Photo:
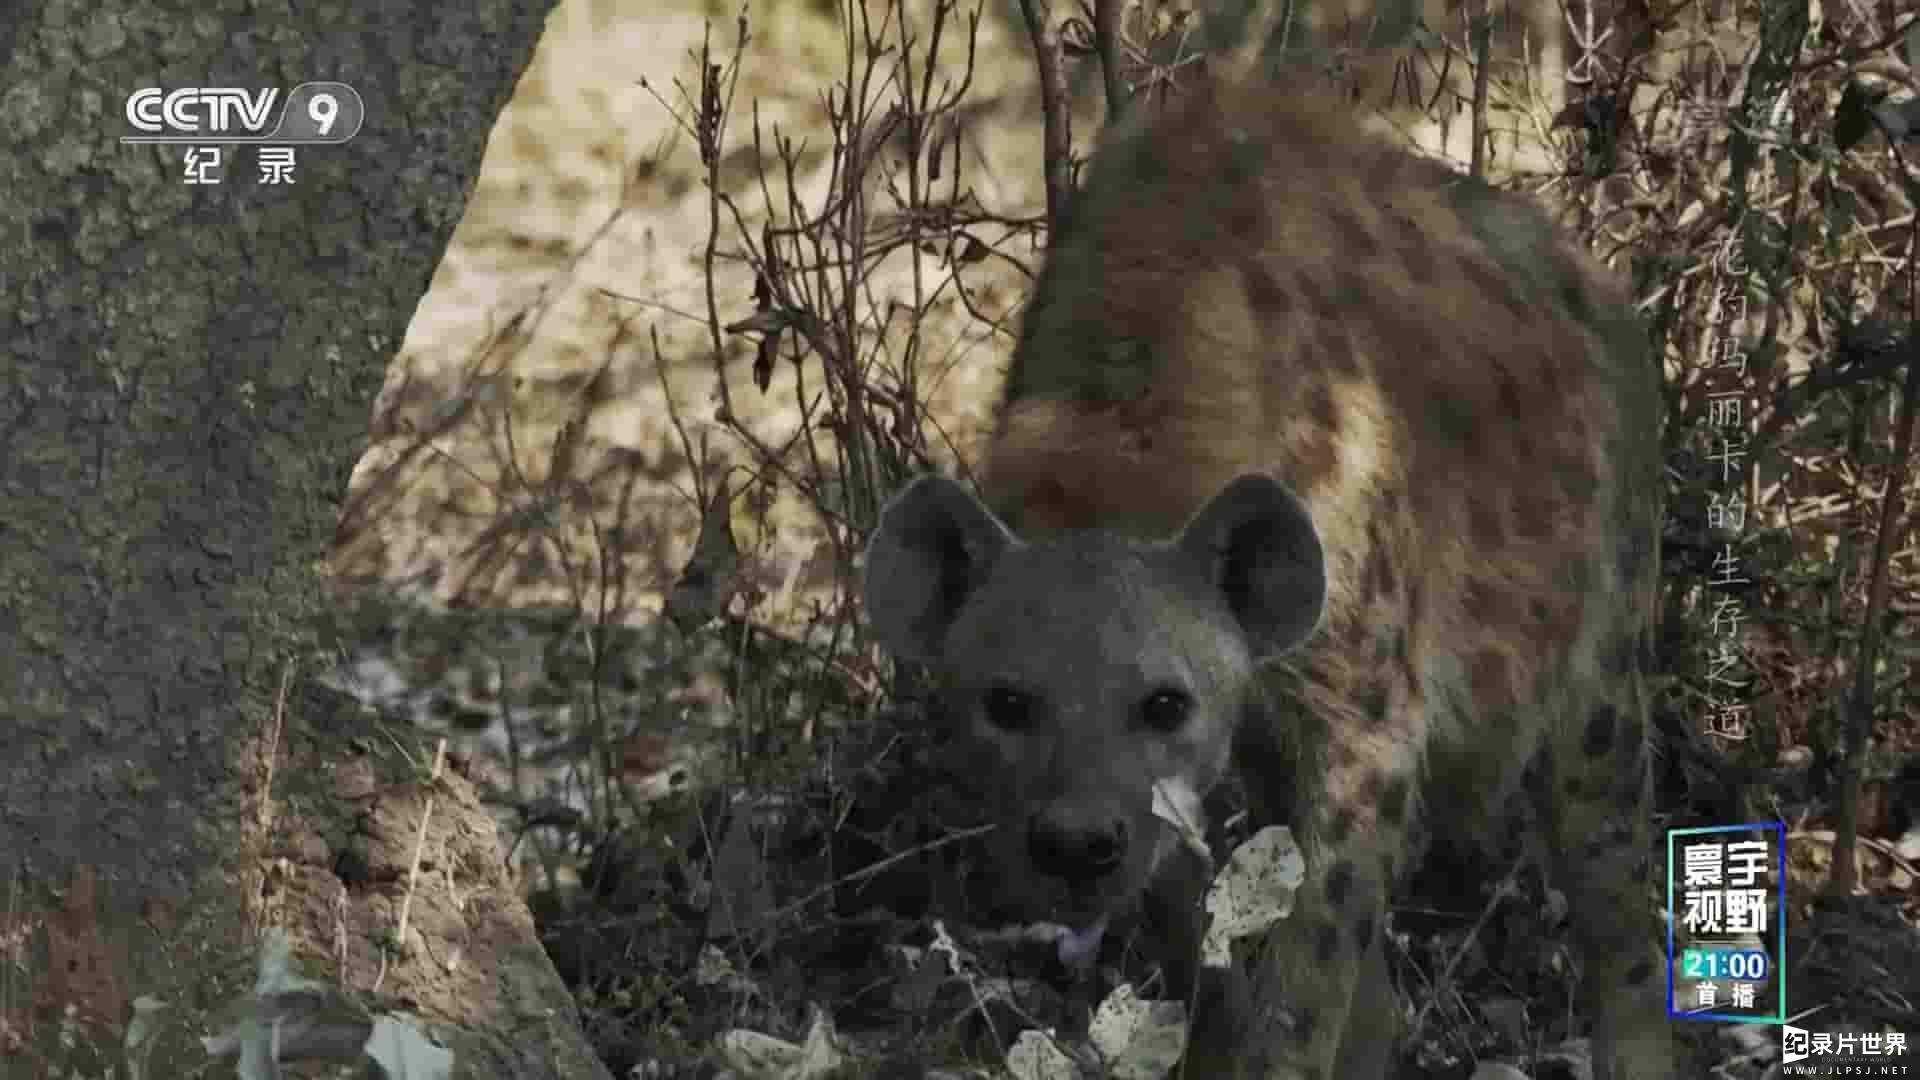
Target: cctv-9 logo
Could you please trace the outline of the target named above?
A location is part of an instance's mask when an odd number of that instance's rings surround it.
[[[274,117],[281,95],[277,88],[190,87],[167,90],[155,87],[138,89],[126,98],[125,117],[137,134],[123,137],[128,142],[221,143],[344,143],[357,134],[365,118],[365,106],[358,92],[348,84],[337,82],[307,82],[292,89]]]

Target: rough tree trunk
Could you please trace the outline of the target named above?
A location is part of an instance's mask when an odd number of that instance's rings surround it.
[[[147,1075],[187,1075],[213,1012],[251,990],[262,931],[282,929],[302,975],[346,988],[378,1013],[403,1008],[456,1052],[460,1076],[603,1077],[500,860],[492,827],[462,780],[428,781],[431,752],[312,685],[316,564],[365,433],[371,399],[463,208],[492,122],[531,53],[553,0],[477,0],[452,6],[211,0],[11,0],[0,20],[0,252],[0,826],[0,1076],[108,1076],[137,997],[166,1002],[170,1021]],[[126,96],[138,87],[279,87],[283,95],[304,80],[345,80],[365,98],[368,120],[350,144],[299,150],[293,187],[261,185],[253,151],[229,148],[225,182],[210,188],[183,184],[183,148],[122,145]],[[417,879],[407,875],[423,817],[428,825]],[[409,890],[404,948],[392,946]]]

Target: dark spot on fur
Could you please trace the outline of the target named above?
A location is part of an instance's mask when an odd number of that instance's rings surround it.
[[[1553,536],[1559,519],[1557,506],[1551,498],[1540,492],[1516,493],[1512,506],[1516,530],[1522,537],[1537,541],[1548,540]]]
[[[1336,467],[1338,458],[1335,448],[1335,441],[1326,432],[1317,430],[1308,433],[1301,441],[1296,460],[1303,483],[1310,486],[1332,473]]]
[[[1343,843],[1351,833],[1354,822],[1354,811],[1349,807],[1342,807],[1330,816],[1327,826],[1327,839],[1334,844]]]
[[[1314,950],[1316,960],[1322,968],[1330,967],[1337,955],[1339,943],[1339,934],[1337,929],[1332,923],[1325,923],[1316,928]]]
[[[1311,1042],[1317,1027],[1317,1013],[1310,1007],[1301,1007],[1295,1011],[1295,1036],[1304,1042]]]
[[[1635,659],[1636,645],[1635,635],[1623,634],[1615,640],[1603,660],[1603,669],[1608,675],[1618,678],[1626,677],[1632,671]]]
[[[1241,236],[1262,235],[1266,224],[1258,204],[1240,200],[1231,200],[1223,208],[1223,219],[1230,233]],[[1234,173],[1244,173],[1249,163],[1246,155],[1234,155],[1229,158],[1229,169]]]
[[[1040,511],[1058,513],[1063,511],[1069,500],[1068,492],[1063,482],[1056,477],[1047,477],[1038,484],[1031,494],[1031,504]],[[1003,520],[1009,515],[1003,512]],[[1008,522],[1010,527],[1015,527],[1012,522]]]
[[[1383,682],[1377,682],[1363,689],[1359,702],[1366,720],[1371,724],[1377,726],[1384,722],[1388,714],[1389,697],[1387,685]]]
[[[1644,982],[1652,974],[1653,966],[1649,961],[1643,960],[1633,965],[1626,974],[1626,981],[1628,985],[1637,986]]]
[[[1474,692],[1485,700],[1497,700],[1509,684],[1509,666],[1507,656],[1499,648],[1490,647],[1480,650],[1473,658],[1470,679]]]
[[[1357,948],[1363,951],[1372,944],[1375,926],[1372,916],[1362,916],[1354,923],[1354,931]]]
[[[1327,900],[1331,906],[1343,906],[1351,893],[1355,871],[1351,861],[1343,859],[1334,864],[1329,870],[1325,884],[1325,892]]]
[[[1524,420],[1524,407],[1518,386],[1510,373],[1503,370],[1498,373],[1498,396],[1501,407],[1512,420]],[[1517,441],[1516,450],[1524,456],[1529,456],[1530,445]],[[1525,431],[1524,427],[1517,426],[1517,431]]]
[[[1464,610],[1468,617],[1475,622],[1488,623],[1492,622],[1497,612],[1498,598],[1494,589],[1481,579],[1473,579],[1468,582],[1465,588],[1463,600]]]
[[[1574,321],[1584,325],[1595,321],[1596,312],[1579,279],[1570,269],[1563,266],[1555,266],[1555,276],[1560,283],[1557,291],[1560,301]]]
[[[1577,800],[1583,795],[1583,786],[1579,777],[1573,776],[1564,781],[1563,790],[1565,795],[1568,799]]]
[[[1378,801],[1378,811],[1384,821],[1397,825],[1402,824],[1406,819],[1409,800],[1409,783],[1405,775],[1397,775],[1385,781],[1381,789]]]
[[[1397,220],[1401,227],[1397,234],[1400,259],[1409,276],[1417,280],[1432,280],[1437,272],[1437,261],[1434,249],[1426,230],[1403,217]]]
[[[1582,738],[1582,751],[1589,757],[1600,757],[1610,752],[1615,742],[1617,723],[1617,709],[1611,704],[1600,704],[1590,711]]]
[[[1333,298],[1339,310],[1348,311],[1363,309],[1375,302],[1374,275],[1371,271],[1365,272],[1348,264],[1336,264],[1334,279],[1335,288]]]
[[[1381,247],[1378,237],[1362,222],[1356,213],[1347,212],[1332,215],[1330,223],[1338,235],[1343,253],[1362,261],[1380,255]]]
[[[1505,528],[1497,507],[1485,502],[1475,502],[1469,511],[1472,536],[1475,543],[1489,549],[1496,549],[1505,543]]]
[[[1455,264],[1474,289],[1485,294],[1487,299],[1506,307],[1516,320],[1531,321],[1526,314],[1524,305],[1514,286],[1512,276],[1501,272],[1497,264],[1473,259],[1462,259]]]
[[[1314,277],[1307,277],[1303,275],[1292,282],[1295,290],[1315,321],[1323,325],[1338,325],[1329,290],[1337,289],[1337,283],[1330,283]]]
[[[1380,536],[1377,529],[1369,527],[1371,547],[1367,559],[1365,599],[1370,600],[1392,593],[1395,587],[1394,573],[1386,552],[1384,538]]]
[[[1370,651],[1370,661],[1376,671],[1384,671],[1389,669],[1393,659],[1394,642],[1392,638],[1385,636],[1374,636],[1372,643],[1372,647]]]
[[[1243,267],[1242,278],[1249,302],[1256,312],[1283,317],[1294,309],[1292,298],[1263,267],[1249,264]]]
[[[1318,427],[1330,434],[1337,434],[1340,429],[1340,419],[1329,384],[1325,382],[1317,382],[1307,391],[1305,403],[1308,413]]]
[[[1553,758],[1550,752],[1542,750],[1528,763],[1522,774],[1522,788],[1537,806],[1544,806],[1551,793],[1552,785],[1551,780],[1555,770]]]

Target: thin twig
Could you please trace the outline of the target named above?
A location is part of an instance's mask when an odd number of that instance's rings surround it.
[[[1071,185],[1071,122],[1067,106],[1068,96],[1059,35],[1048,14],[1039,7],[1045,0],[1020,0],[1020,6],[1030,39],[1034,45],[1041,84],[1045,187],[1050,238],[1055,235],[1063,222]]]
[[[1488,96],[1491,62],[1490,42],[1493,19],[1490,2],[1482,4],[1479,13],[1468,16],[1468,41],[1472,53],[1473,75],[1473,96],[1471,116],[1472,136],[1470,171],[1474,178],[1484,180],[1486,175]]]
[[[403,894],[396,930],[395,950],[405,950],[411,905],[417,888],[417,880],[434,804],[434,791],[430,787],[424,800],[414,849],[408,871],[407,887]],[[448,739],[443,736],[438,739],[435,757],[429,779],[436,784],[443,773]]]
[[[1095,47],[1102,73],[1108,111],[1107,120],[1109,126],[1117,123],[1124,115],[1129,102],[1129,94],[1121,67],[1120,22],[1125,0],[1093,0]]]
[[[1412,1024],[1412,1033],[1417,1037],[1438,995],[1439,988],[1448,985],[1463,959],[1473,948],[1479,935],[1503,901],[1512,894],[1518,874],[1527,861],[1524,855],[1516,859],[1506,876],[1496,888],[1466,937],[1455,951],[1435,984],[1435,993],[1423,1003]]]
[[[995,829],[996,825],[988,824],[959,830],[946,836],[897,853],[830,882],[765,916],[761,922],[761,927],[771,927],[787,916],[793,914],[837,889],[855,884],[883,873],[906,859],[916,858],[949,845],[985,835]]]
[[[1230,58],[1227,67],[1229,78],[1245,78],[1252,74],[1266,54],[1268,44],[1276,29],[1287,27],[1291,20],[1291,3],[1283,4],[1278,0],[1259,0],[1243,25],[1241,44]]]

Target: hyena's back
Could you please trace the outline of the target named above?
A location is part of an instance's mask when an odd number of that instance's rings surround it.
[[[1452,537],[1456,550],[1432,552],[1458,574],[1500,557],[1562,566],[1650,508],[1607,505],[1623,485],[1647,496],[1655,474],[1654,447],[1642,437],[1656,416],[1656,388],[1641,332],[1612,282],[1597,276],[1537,208],[1359,133],[1354,114],[1320,97],[1265,88],[1198,90],[1141,113],[1100,147],[1025,314],[1023,340],[1008,374],[1000,428],[987,453],[987,500],[1019,532],[1100,525],[1165,537],[1236,473],[1265,468],[1312,505],[1320,528],[1387,518],[1396,507],[1427,542]],[[1359,568],[1334,568],[1336,605],[1352,599]],[[1358,554],[1363,545],[1330,535],[1331,547]]]
[[[1664,1006],[1648,979],[1654,928],[1639,892],[1644,878],[1644,715],[1638,656],[1657,574],[1658,462],[1656,372],[1625,297],[1533,206],[1358,133],[1354,114],[1315,95],[1262,87],[1201,89],[1139,113],[1104,142],[1053,246],[1029,309],[984,470],[986,503],[1026,540],[1087,528],[1166,538],[1239,473],[1267,472],[1303,500],[1325,552],[1325,610],[1317,635],[1262,679],[1270,707],[1253,713],[1239,760],[1255,802],[1307,842],[1311,868],[1302,906],[1270,942],[1272,1011],[1254,1022],[1276,1075],[1329,1067],[1355,983],[1306,973],[1359,969],[1418,821],[1439,836],[1462,832],[1537,759],[1543,824],[1585,945],[1600,1077],[1668,1076]]]

